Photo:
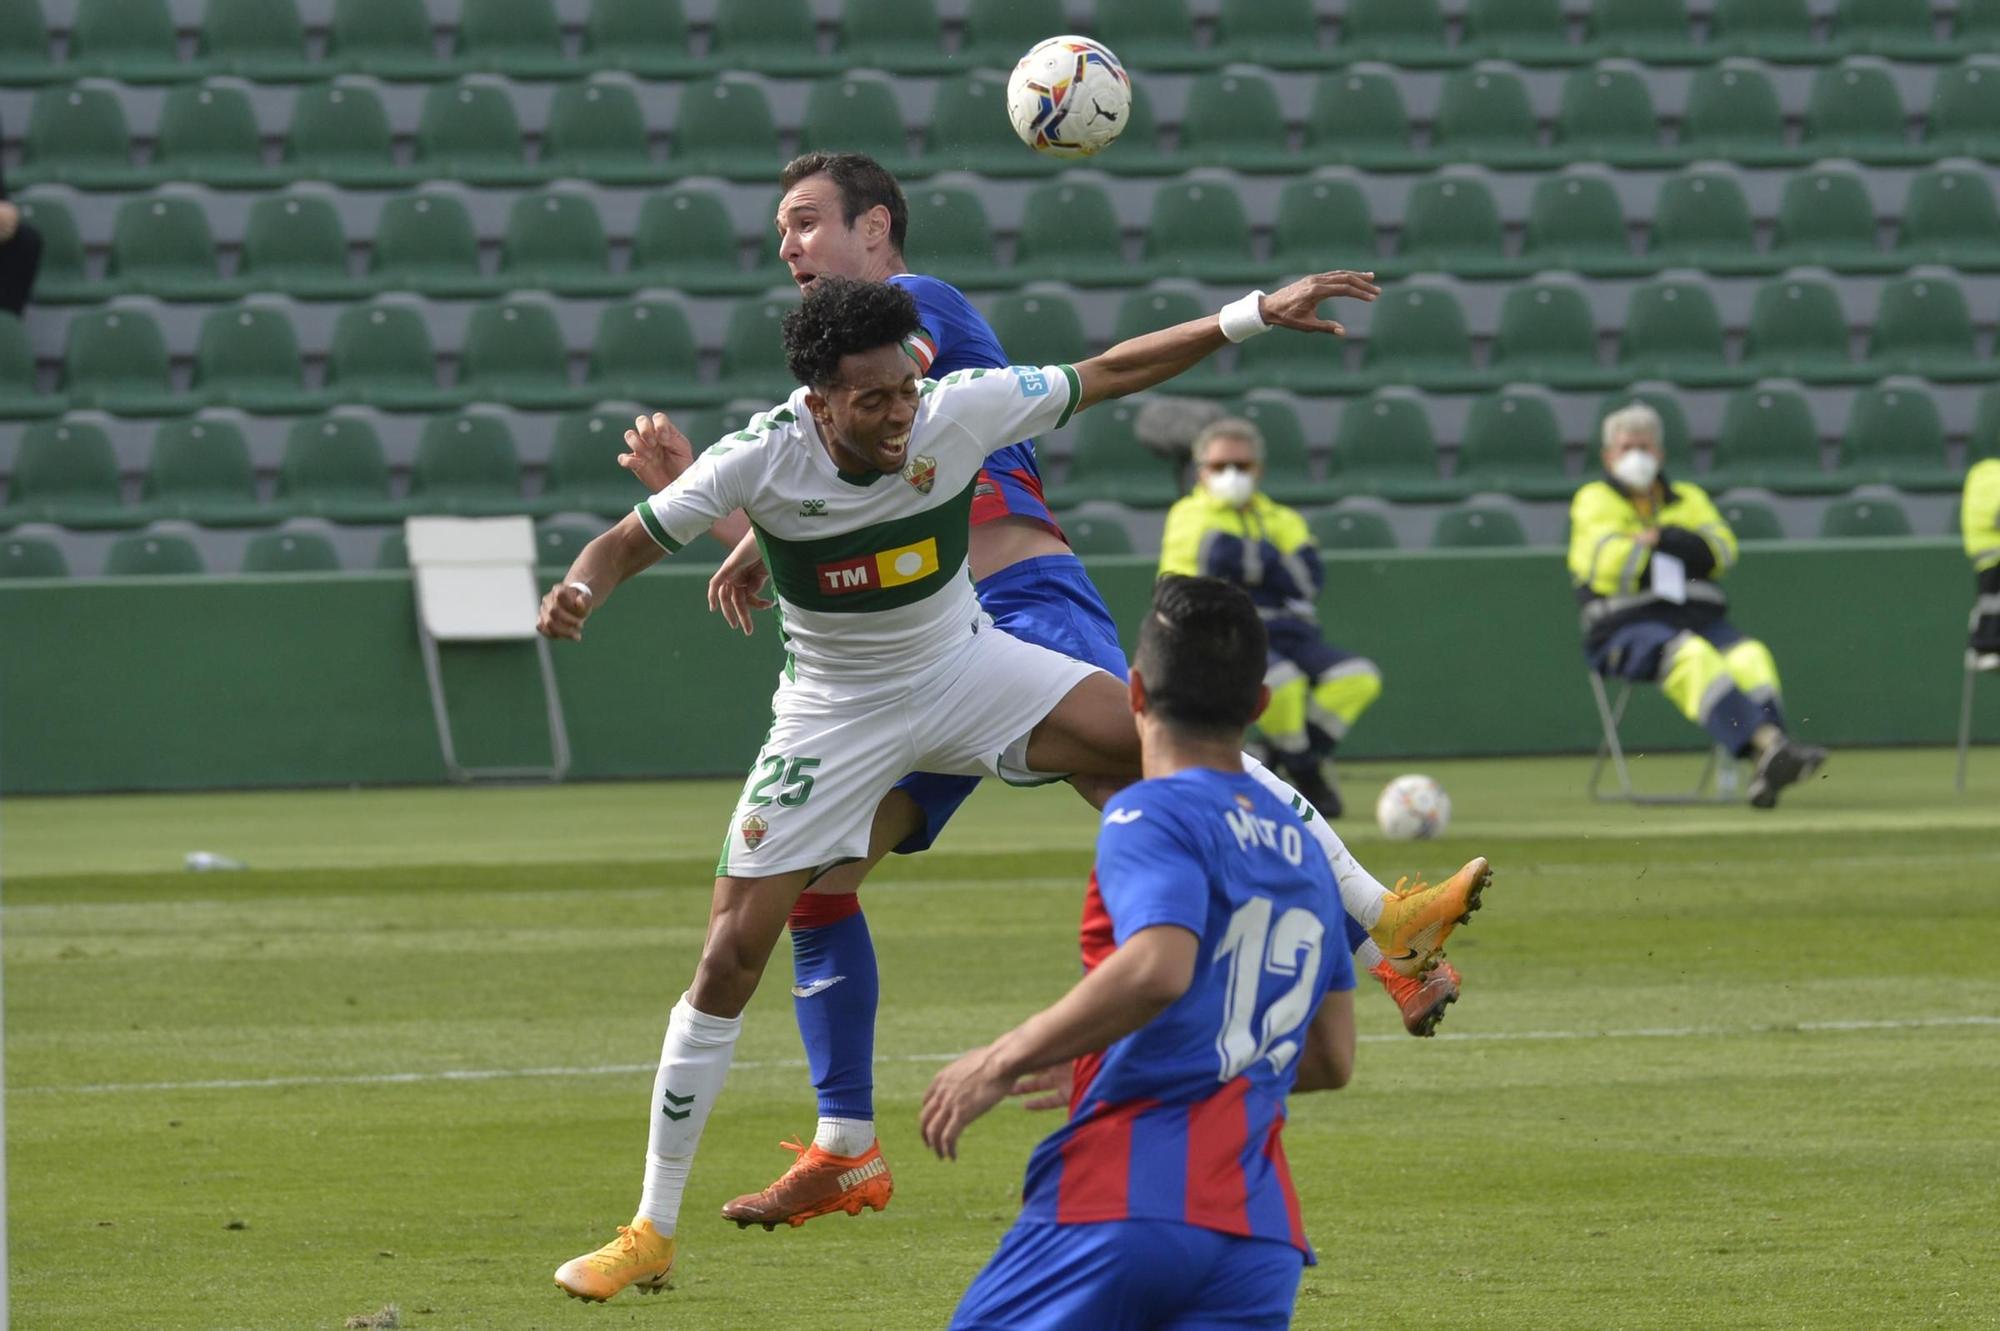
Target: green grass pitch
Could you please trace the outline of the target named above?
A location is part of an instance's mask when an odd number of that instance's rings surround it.
[[[1026,1152],[1052,1121],[1007,1105],[972,1129],[955,1166],[926,1158],[915,1135],[915,1104],[939,1063],[1052,999],[1076,974],[1074,930],[1094,820],[1066,791],[982,791],[937,853],[894,863],[866,895],[883,968],[878,1111],[898,1190],[890,1210],[771,1234],[725,1225],[716,1208],[784,1166],[780,1137],[812,1130],[812,1104],[776,957],[687,1195],[676,1289],[590,1308],[559,1296],[552,1268],[608,1237],[637,1200],[652,1063],[702,936],[714,849],[733,789],[713,783],[477,791],[424,790],[13,800],[0,809],[5,866],[6,1105],[14,1325],[24,1328],[332,1328],[393,1303],[413,1328],[938,1328],[1012,1217]],[[1844,752],[1772,816],[1741,809],[1638,809],[1585,803],[1582,759],[1432,763],[1458,805],[1448,841],[1390,846],[1354,817],[1341,824],[1376,873],[1442,872],[1483,851],[1500,870],[1486,907],[1450,944],[1468,987],[1434,1042],[1405,1038],[1378,987],[1363,985],[1357,1080],[1343,1093],[1299,1097],[1287,1136],[1320,1264],[1303,1283],[1297,1326],[1530,1330],[2000,1327],[2000,754],[1975,754],[1973,791],[1952,797],[1948,752]],[[196,848],[240,855],[244,873],[184,873],[179,857]],[[1358,804],[1396,769],[1373,764],[1344,773]],[[1687,758],[1640,763],[1660,786],[1693,774]]]

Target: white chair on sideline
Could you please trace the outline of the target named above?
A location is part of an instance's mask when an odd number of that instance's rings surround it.
[[[1737,760],[1720,746],[1713,746],[1692,790],[1685,793],[1644,793],[1635,789],[1618,730],[1634,688],[1630,680],[1620,680],[1620,688],[1614,700],[1607,692],[1604,678],[1594,671],[1586,671],[1604,734],[1588,781],[1588,792],[1593,800],[1644,805],[1687,805],[1740,803],[1741,799]],[[1616,773],[1617,789],[1609,791],[1599,789],[1607,764]]]

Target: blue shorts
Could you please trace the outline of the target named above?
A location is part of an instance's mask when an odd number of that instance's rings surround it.
[[[1074,1328],[1108,1331],[1276,1331],[1290,1327],[1305,1257],[1288,1243],[1234,1236],[1173,1221],[1126,1220],[1085,1224],[1016,1223],[1002,1239],[999,1250],[966,1291],[950,1324],[952,1331],[1058,1331]]]
[[[1097,666],[1124,681],[1127,665],[1115,623],[1079,559],[1069,554],[1029,558],[991,575],[975,586],[981,605],[1000,628],[1015,637]],[[907,854],[928,850],[953,814],[978,785],[978,777],[913,773],[895,786],[916,802],[924,814],[925,827],[894,848],[896,853]]]

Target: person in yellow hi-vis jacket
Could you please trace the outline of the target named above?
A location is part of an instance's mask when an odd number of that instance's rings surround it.
[[[1962,501],[1961,522],[1966,552],[1974,567],[1978,592],[1971,615],[1969,649],[1979,670],[2000,670],[2000,457],[1993,457],[1974,463],[1968,471]]]
[[[1717,582],[1738,559],[1736,537],[1702,488],[1663,475],[1662,419],[1651,407],[1635,402],[1607,416],[1601,428],[1603,476],[1582,486],[1572,500],[1568,565],[1581,611],[1585,653],[1592,669],[1605,676],[1660,684],[1669,701],[1732,754],[1756,761],[1748,796],[1753,807],[1772,808],[1782,788],[1811,774],[1826,758],[1825,750],[1793,740],[1786,733],[1777,667],[1768,648],[1727,621],[1727,597]]]
[[[1350,727],[1382,691],[1381,673],[1374,662],[1327,643],[1320,633],[1316,602],[1325,577],[1317,548],[1303,516],[1258,491],[1265,451],[1261,432],[1248,420],[1227,418],[1208,425],[1192,446],[1200,483],[1168,512],[1159,574],[1206,575],[1243,585],[1257,606],[1269,636],[1269,705],[1256,724],[1271,749],[1271,762],[1327,818],[1339,817],[1343,807],[1332,772],[1331,757]]]

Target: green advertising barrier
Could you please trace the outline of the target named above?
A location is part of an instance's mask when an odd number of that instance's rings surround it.
[[[0,791],[11,793],[443,781],[444,772],[416,639],[411,584],[405,573],[0,583]],[[1579,653],[1574,602],[1556,550],[1328,553],[1323,618],[1330,639],[1379,663],[1386,689],[1342,749],[1352,757],[1397,757],[1591,751],[1600,736]],[[1941,540],[1751,544],[1730,580],[1734,621],[1773,648],[1796,732],[1828,746],[1951,742],[1955,733],[1971,575],[1959,548]],[[774,615],[747,641],[706,609],[707,568],[662,568],[628,583],[590,623],[583,642],[554,645],[577,778],[736,775],[745,769],[763,735],[783,650]],[[444,674],[462,760],[473,765],[547,761],[547,738],[531,649],[521,644],[446,647]],[[1147,604],[1154,565],[1146,558],[1093,559],[1091,571],[1128,638]],[[1642,688],[1623,732],[1629,750],[1702,747],[1705,736]],[[1974,732],[1984,742],[2000,741],[2000,682],[1986,684]]]

